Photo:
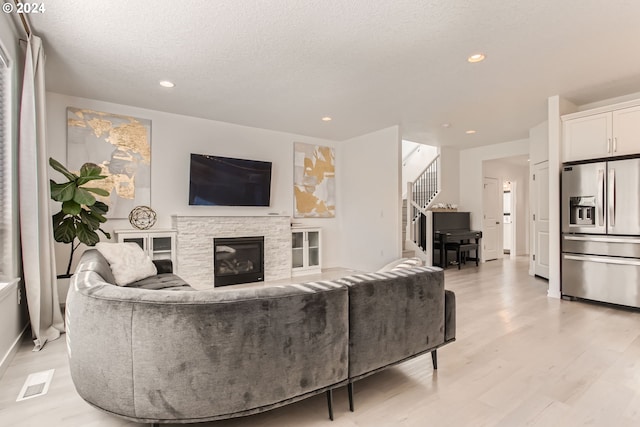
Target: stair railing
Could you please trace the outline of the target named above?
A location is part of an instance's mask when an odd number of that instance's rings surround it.
[[[438,154],[425,168],[414,181],[407,183],[407,216],[408,240],[414,242],[422,251],[427,253],[428,260],[430,251],[427,244],[427,226],[426,222],[427,216],[427,211],[435,201],[436,197],[441,192],[440,175],[440,155]]]

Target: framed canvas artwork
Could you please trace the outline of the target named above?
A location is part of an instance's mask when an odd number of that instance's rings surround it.
[[[110,192],[110,196],[101,200],[109,205],[108,218],[127,218],[133,207],[141,205],[150,206],[151,152],[151,120],[72,107],[67,107],[67,169],[77,171],[86,162],[93,162],[102,168],[102,174],[107,176],[106,180],[96,181],[95,185]]]
[[[335,149],[330,147],[295,142],[294,150],[294,218],[308,218],[312,217],[323,218],[335,218],[336,203],[335,180]]]

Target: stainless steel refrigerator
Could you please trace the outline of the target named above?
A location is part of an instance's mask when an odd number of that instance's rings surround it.
[[[602,161],[563,164],[561,209],[562,215],[562,274],[561,291],[562,295],[640,308],[640,157]]]

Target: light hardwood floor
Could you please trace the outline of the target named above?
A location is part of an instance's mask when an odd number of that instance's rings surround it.
[[[324,394],[259,415],[199,425],[215,427],[350,426],[372,427],[383,426],[640,426],[640,313],[600,305],[551,299],[546,296],[547,282],[527,276],[527,258],[514,260],[492,261],[477,268],[469,266],[460,271],[452,269],[446,271],[446,287],[457,292],[457,341],[438,350],[439,370],[433,372],[430,355],[425,355],[357,382],[355,386],[356,412],[349,413],[345,387],[334,392],[335,422],[328,421]],[[70,379],[66,360],[64,339],[49,343],[41,353],[31,353],[31,343],[25,341],[0,383],[0,426],[132,426],[136,425],[105,414],[91,407],[77,396]],[[56,368],[49,394],[22,402],[14,401],[28,373]]]

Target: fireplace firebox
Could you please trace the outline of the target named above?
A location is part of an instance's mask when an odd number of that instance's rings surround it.
[[[256,237],[218,238],[214,238],[214,286],[222,286],[245,283],[264,281],[264,236],[258,236]]]

